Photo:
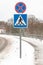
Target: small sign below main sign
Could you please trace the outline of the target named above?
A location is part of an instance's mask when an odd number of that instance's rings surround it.
[[[14,14],[14,28],[27,28],[27,14]]]

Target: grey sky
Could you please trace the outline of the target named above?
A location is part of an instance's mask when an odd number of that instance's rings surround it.
[[[13,19],[13,15],[16,13],[14,7],[17,2],[24,2],[26,4],[27,8],[26,12],[25,13],[29,14],[30,16],[30,14],[34,15],[38,18],[43,19],[43,0],[0,0],[0,20],[5,20],[5,21],[10,18],[12,17]]]

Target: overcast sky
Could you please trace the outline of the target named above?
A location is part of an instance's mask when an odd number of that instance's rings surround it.
[[[0,20],[5,20],[5,21],[10,18],[13,18],[13,15],[16,13],[14,8],[16,3],[19,2],[24,2],[26,4],[27,8],[25,13],[26,13],[30,15],[31,15],[31,14],[36,16],[37,18],[42,19],[43,19],[43,0],[0,0]]]

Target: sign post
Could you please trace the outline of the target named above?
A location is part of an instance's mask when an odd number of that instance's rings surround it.
[[[20,29],[20,59],[22,57],[21,32],[22,30],[21,30],[22,28],[27,28],[28,27],[27,24],[29,23],[27,22],[27,14],[23,14],[25,12],[26,9],[26,5],[23,2],[18,2],[15,7],[15,11],[20,14],[14,14],[14,28],[19,28]],[[21,14],[22,13],[22,14]]]
[[[21,39],[21,28],[20,30],[20,59],[22,54],[21,52],[22,52],[21,48],[22,50]]]

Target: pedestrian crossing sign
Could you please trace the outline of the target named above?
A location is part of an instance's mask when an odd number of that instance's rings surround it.
[[[14,28],[27,28],[28,21],[27,20],[27,14],[14,14]]]

